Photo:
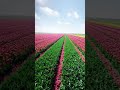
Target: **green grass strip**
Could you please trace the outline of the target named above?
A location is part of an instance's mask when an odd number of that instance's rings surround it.
[[[64,37],[63,37],[55,43],[50,49],[45,52],[43,56],[38,59],[35,63],[35,90],[51,90],[53,87],[54,80],[56,68],[58,62],[62,47],[64,39]]]
[[[77,90],[84,89],[85,87],[85,64],[81,59],[79,55],[76,51],[72,43],[68,37],[66,37],[66,39],[64,49],[64,59],[63,63],[62,76],[62,81],[60,89],[61,88],[60,90]]]

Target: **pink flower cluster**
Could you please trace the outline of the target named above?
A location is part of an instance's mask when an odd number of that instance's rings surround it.
[[[69,38],[79,47],[84,51],[85,51],[85,38],[80,37],[72,35],[68,35]]]
[[[50,45],[56,41],[64,35],[61,34],[35,34],[35,48],[36,52],[40,52],[43,48],[44,49],[49,45]]]

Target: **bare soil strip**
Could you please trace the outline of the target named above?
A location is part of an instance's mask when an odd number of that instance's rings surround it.
[[[83,62],[85,62],[85,58],[79,50],[74,44],[71,40],[70,40],[74,47],[76,51],[77,51]]]
[[[105,58],[104,54],[101,53],[99,49],[95,46],[93,42],[91,42],[91,44],[93,48],[96,52],[98,56],[104,65],[106,69],[107,69],[109,73],[112,77],[114,81],[117,85],[119,88],[120,86],[120,75],[117,70],[113,67],[107,58]],[[89,38],[87,39],[91,41]]]
[[[57,68],[57,72],[55,78],[54,86],[54,90],[59,90],[60,88],[61,81],[62,69],[63,63],[62,63],[64,59],[64,47],[65,41],[64,39],[63,45],[61,50],[61,54],[59,60]]]

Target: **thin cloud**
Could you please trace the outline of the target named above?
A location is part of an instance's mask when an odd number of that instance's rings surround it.
[[[66,22],[63,24],[68,24],[66,25],[72,24],[70,22]]]
[[[48,0],[37,0],[35,1],[37,5],[38,4],[41,8],[42,7],[46,6],[46,4]]]
[[[85,34],[85,24],[80,24],[78,29],[78,27],[75,27],[71,25],[62,25],[62,28],[61,25],[55,25],[54,27],[50,25],[49,25],[46,27],[45,25],[41,25],[40,27],[40,25],[36,25],[35,28],[35,32],[46,33],[72,33],[81,34]]]
[[[61,21],[57,21],[58,24],[62,24],[62,22]]]
[[[58,24],[63,24],[68,25],[72,23],[68,22],[65,22],[57,21]]]
[[[79,14],[75,11],[70,11],[72,12],[68,12],[67,15],[68,17],[72,17],[76,19],[79,19],[80,18]]]
[[[40,20],[40,16],[35,12],[35,19]]]
[[[66,0],[56,2],[58,1],[54,0],[35,0],[35,9],[36,13],[35,18],[36,18],[35,25],[35,32],[46,33],[85,33],[85,25],[83,24],[86,24],[82,21],[83,17],[82,19],[83,14],[81,13],[84,11],[80,10],[81,9],[77,5],[77,3],[81,2],[82,4],[84,0],[80,0],[76,1],[77,0],[73,1],[75,2],[74,4],[76,5],[70,5],[74,3],[70,2],[69,1],[69,4]],[[67,6],[63,5],[63,3],[68,3]],[[83,8],[84,10],[84,7]],[[66,12],[67,11],[69,12]]]
[[[40,7],[41,11],[45,14],[49,16],[59,16],[59,12],[48,7]]]
[[[49,7],[48,8],[48,4],[47,6],[49,0],[36,0],[36,10],[41,11],[46,15],[51,16],[59,16],[59,12],[58,11],[53,9]]]

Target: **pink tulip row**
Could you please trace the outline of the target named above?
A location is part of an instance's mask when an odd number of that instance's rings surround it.
[[[34,21],[32,20],[1,20],[0,23],[0,31],[1,29],[0,38],[0,68],[2,68],[4,70],[4,67],[5,69],[7,64],[10,68],[8,68],[8,70],[14,66],[13,64],[14,64],[24,61],[29,55],[30,54],[33,52],[34,52],[34,35],[35,37],[34,32]],[[6,73],[4,71],[2,72]]]
[[[119,48],[120,44],[120,41],[119,37],[120,33],[120,28],[119,31],[115,27],[115,29],[111,27],[113,29],[110,29],[107,27],[100,25],[95,24],[95,25],[92,23],[88,23],[86,26],[86,32],[93,38],[101,45],[102,45],[103,48],[109,53],[113,56],[119,59],[120,59],[119,55],[120,57],[120,46]]]
[[[43,48],[44,49],[49,45],[50,45],[56,41],[64,35],[61,34],[35,34],[35,48],[36,52],[40,52]]]
[[[69,38],[79,47],[84,51],[85,51],[85,38],[80,37],[72,35],[68,35]]]
[[[13,20],[11,19],[11,20],[8,20],[8,19],[3,19],[3,20],[0,20],[0,36],[3,36],[4,35],[5,36],[7,33],[9,35],[9,34],[14,32],[15,33],[15,32],[22,32],[22,33],[28,32],[32,30],[34,34],[33,26],[34,26],[34,20],[25,20],[23,19],[23,20],[21,19],[22,20],[14,19]],[[24,28],[23,28],[24,27]],[[23,30],[24,30],[24,31]],[[23,32],[22,31],[23,31]]]
[[[44,41],[49,40],[55,36],[57,35],[55,34],[35,34],[35,45],[40,44],[38,43],[46,42]],[[52,35],[52,36],[51,37],[51,35]]]
[[[112,37],[110,38],[116,39],[116,37],[119,41],[120,40],[119,35],[120,37],[120,29],[116,28],[113,28],[109,26],[106,26],[92,23],[88,25],[90,26],[89,27],[98,31],[99,32],[106,34],[106,35]]]
[[[62,69],[63,65],[62,62],[63,64],[64,56],[64,43],[63,45],[60,58],[59,61],[59,63],[57,67],[57,74],[55,78],[55,83],[54,88],[55,90],[59,90],[61,82]]]
[[[29,35],[27,36],[22,38],[18,40],[8,43],[5,44],[0,47],[0,54],[3,58],[3,62],[7,63],[10,62],[11,62],[12,58],[10,57],[13,57],[13,54],[16,58],[17,56],[17,55],[21,54],[27,49],[28,49],[33,46],[34,48],[33,37],[35,35]]]
[[[1,41],[0,39],[0,45],[2,45],[6,43],[8,43],[15,40],[19,39],[23,37],[27,37],[25,36],[29,35],[33,33],[29,31],[26,31],[26,28],[25,30],[17,31],[9,34],[3,35],[0,36]],[[24,32],[24,33],[23,34],[23,32]],[[9,36],[8,37],[8,35],[9,35]]]

